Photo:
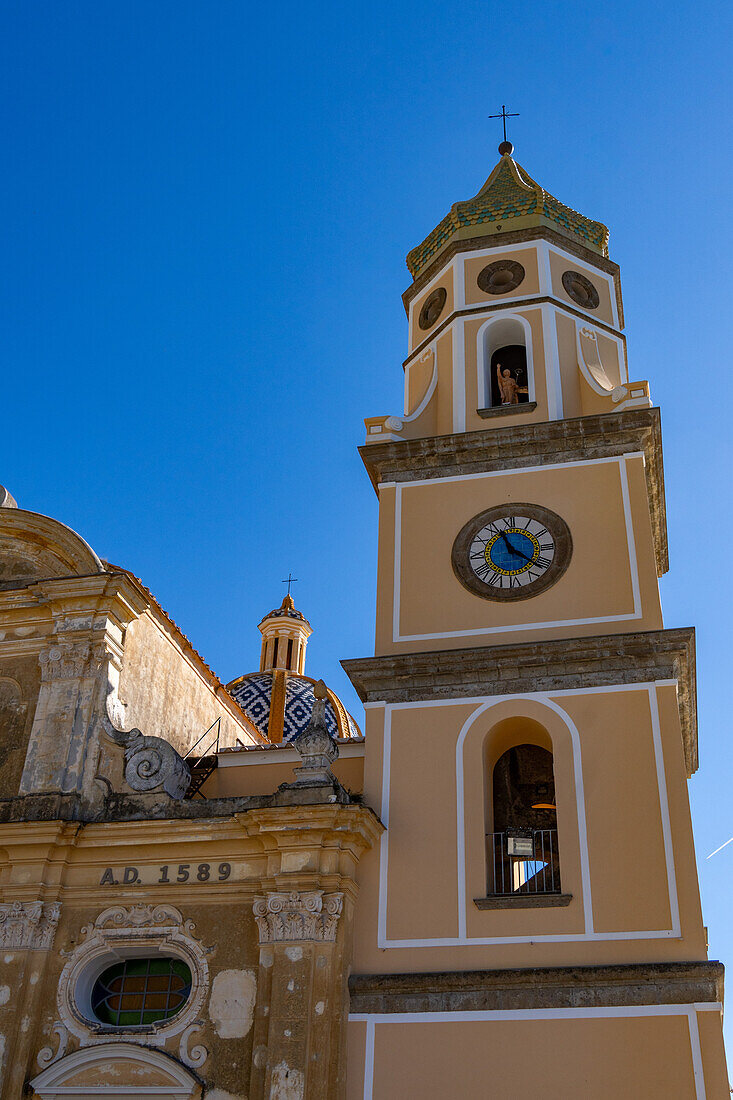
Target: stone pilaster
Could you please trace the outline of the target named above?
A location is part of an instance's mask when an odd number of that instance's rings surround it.
[[[343,950],[337,936],[344,900],[342,892],[310,891],[271,892],[254,900],[253,912],[259,931],[260,953],[258,1010],[255,1028],[250,1097],[301,1100],[338,1096],[343,1088],[340,1053],[342,1030],[339,1024],[343,1014]]]
[[[295,804],[257,809],[236,816],[248,836],[257,838],[267,852],[268,874],[252,906],[259,937],[259,968],[249,1100],[341,1100],[345,1095],[345,1050],[348,1007],[348,972],[351,950],[357,867],[360,858],[377,840],[383,828],[373,812],[358,804],[333,802],[299,804],[300,797],[314,798],[317,791],[336,797],[331,785],[282,787],[278,797],[292,796]]]

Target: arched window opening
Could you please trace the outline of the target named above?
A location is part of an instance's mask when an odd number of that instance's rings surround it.
[[[191,971],[183,961],[168,957],[151,958],[129,958],[106,969],[97,979],[92,990],[91,1005],[93,1013],[97,1020],[108,1027],[123,1028],[143,1027],[171,1019],[184,1007],[191,993],[192,980]]]
[[[533,378],[530,327],[524,320],[517,317],[503,317],[490,322],[482,329],[480,350],[483,396],[485,407],[497,407],[524,404],[534,401],[534,382]]]
[[[536,744],[519,744],[508,749],[496,760],[491,777],[491,831],[487,832],[488,893],[495,895],[520,894],[552,894],[561,892],[558,852],[555,789],[552,752]]]

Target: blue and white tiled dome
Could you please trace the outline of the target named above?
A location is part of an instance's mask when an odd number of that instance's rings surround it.
[[[272,669],[245,675],[228,684],[228,688],[238,704],[262,734],[275,743],[288,743],[309,724],[315,700],[314,691],[315,680],[284,669]],[[325,709],[326,722],[330,735],[339,741],[362,737],[359,727],[332,690],[327,688],[328,696]]]

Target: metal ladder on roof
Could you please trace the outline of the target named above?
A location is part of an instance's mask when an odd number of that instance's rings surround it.
[[[217,768],[218,762],[218,749],[220,734],[221,719],[219,716],[186,753],[183,757],[184,761],[191,757],[196,749],[207,736],[215,729],[216,733],[211,738],[202,751],[194,757],[190,765],[191,782],[184,796],[185,799],[189,800],[195,797],[206,798],[200,791],[204,784]]]

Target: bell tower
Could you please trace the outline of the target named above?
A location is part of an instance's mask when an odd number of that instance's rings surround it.
[[[727,1097],[721,1025],[722,966],[707,962],[686,785],[697,764],[694,631],[663,628],[657,578],[668,569],[660,416],[645,381],[629,381],[619,271],[608,255],[608,228],[556,200],[514,160],[509,142],[476,197],[456,204],[406,260],[413,281],[403,296],[408,322],[404,414],[368,419],[362,457],[380,501],[375,657],[343,662],[366,707],[365,797],[387,827],[379,848],[364,859],[351,992],[350,1073],[370,1097],[485,1095],[485,1083],[511,1097]]]

